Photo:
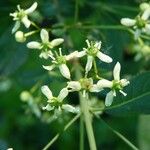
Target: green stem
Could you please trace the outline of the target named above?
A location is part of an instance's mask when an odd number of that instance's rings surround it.
[[[37,26],[39,25],[37,25],[33,22],[31,22],[31,25],[35,27],[36,29],[40,30],[40,27]]]
[[[87,97],[83,97],[82,93],[80,92],[79,94],[81,102],[81,110],[83,113],[85,124],[88,138],[90,147],[91,150],[97,150],[96,145],[94,134],[92,124],[92,120],[90,112],[89,113],[88,99]]]
[[[27,37],[39,32],[39,30],[34,30],[36,31],[30,31],[32,32],[25,33],[25,37]]]
[[[96,60],[94,58],[94,62],[92,63],[94,63],[94,67],[95,77],[100,80],[101,78],[100,76],[99,78],[97,67]]]
[[[84,150],[84,122],[82,114],[80,117],[80,150]]]
[[[76,24],[76,28],[83,29],[94,29],[94,28],[98,29],[102,29],[107,30],[105,29],[116,30],[127,30],[127,28],[121,25],[79,25],[81,26],[77,25]]]
[[[57,133],[54,137],[42,150],[46,150],[58,139],[61,134],[62,133]],[[64,131],[65,131],[77,120],[80,116],[80,114],[78,114],[68,123],[67,123],[63,130]]]
[[[88,99],[87,97],[83,97],[82,93],[80,91],[79,96],[80,102],[81,112],[83,113],[83,117],[85,122],[85,125],[86,129],[89,142],[90,148],[92,150],[97,150],[96,145],[94,134],[92,124],[91,115],[89,110],[90,110],[89,106],[88,105]],[[75,73],[77,81],[78,80],[82,78],[81,70],[80,72],[79,67],[80,69],[78,62],[76,62],[75,65],[76,69],[77,68]],[[81,135],[80,136],[81,138]]]

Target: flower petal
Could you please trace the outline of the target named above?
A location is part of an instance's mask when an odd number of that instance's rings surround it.
[[[21,19],[23,20],[21,20],[23,24],[24,24],[26,28],[29,28],[31,24],[30,20],[29,20],[27,15],[26,15]]]
[[[113,93],[113,91],[109,91],[111,92],[107,93],[105,100],[105,106],[107,106],[107,107],[111,105],[113,101],[113,96],[114,98]]]
[[[56,39],[55,39],[50,42],[52,47],[55,47],[63,43],[64,41],[64,39],[60,38]]]
[[[107,63],[111,63],[113,61],[112,58],[105,54],[99,51],[98,50],[97,56],[100,60]]]
[[[55,65],[45,66],[43,64],[43,68],[49,71],[53,70],[56,66]]]
[[[44,111],[45,110],[50,111],[54,109],[54,106],[50,106],[48,103],[45,107],[42,107]]]
[[[141,19],[145,20],[149,20],[148,19],[150,16],[150,8],[148,9],[146,9],[143,13],[141,17]]]
[[[126,18],[122,18],[121,20],[121,24],[128,27],[134,26],[136,22],[134,19]]]
[[[41,39],[43,43],[49,42],[49,33],[46,31],[48,30],[42,29],[40,33]]]
[[[113,72],[114,80],[120,80],[120,76],[121,66],[119,62],[117,62],[114,68]]]
[[[150,24],[146,24],[145,29],[145,33],[149,35],[150,35]]]
[[[126,79],[121,79],[120,81],[122,86],[124,87],[128,85],[129,84],[131,83]]]
[[[47,85],[45,85],[41,87],[41,90],[44,95],[50,100],[53,96],[51,91]]]
[[[48,52],[41,52],[39,56],[41,58],[48,59],[49,57],[49,56]]]
[[[74,113],[79,113],[80,112],[79,108],[74,107],[68,104],[64,104],[62,105],[62,109],[63,109],[69,112]]]
[[[98,87],[102,89],[103,88],[112,88],[113,84],[111,81],[104,79],[102,79],[97,82]]]
[[[93,56],[88,56],[87,59],[87,63],[85,68],[86,74],[91,70],[93,61]]]
[[[12,30],[12,35],[14,33],[19,29],[20,25],[20,21],[16,21],[14,26]]]
[[[65,56],[65,59],[68,61],[72,59],[77,58],[78,54],[78,51],[75,51],[71,53],[70,54]]]
[[[62,101],[66,96],[67,98],[68,93],[69,93],[67,88],[63,88],[60,92],[58,96],[58,98]]]
[[[41,44],[39,42],[33,41],[28,43],[27,42],[27,47],[31,49],[41,49]]]
[[[92,92],[99,92],[103,90],[103,89],[98,86],[97,84],[93,84],[90,88],[89,91]]]
[[[82,57],[86,55],[86,50],[85,50],[78,52],[77,57],[80,57],[78,58]]]
[[[67,88],[70,89],[68,90],[72,92],[75,91],[80,91],[81,90],[81,86],[80,82],[76,81],[69,81],[71,82],[67,82]]]
[[[38,2],[34,2],[31,7],[25,10],[25,13],[28,14],[32,13],[37,7],[38,4],[36,3]]]
[[[65,78],[70,79],[70,73],[69,69],[66,64],[61,64],[60,66],[59,64],[59,69],[61,73]]]

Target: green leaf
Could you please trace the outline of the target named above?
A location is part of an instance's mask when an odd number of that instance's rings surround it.
[[[148,73],[143,73],[135,77],[130,81],[130,85],[126,87],[127,88],[123,90],[127,93],[127,96],[125,97],[120,94],[116,95],[118,96],[114,98],[114,102],[112,106],[107,108],[106,107],[106,112],[113,115],[119,115],[117,116],[127,115],[144,114],[150,114],[150,78],[150,72],[146,72]]]

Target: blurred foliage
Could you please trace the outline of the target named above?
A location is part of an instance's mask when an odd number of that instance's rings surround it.
[[[19,96],[22,90],[30,90],[39,81],[41,86],[45,83],[49,84],[57,96],[59,91],[64,84],[62,79],[53,80],[50,76],[45,76],[46,71],[42,69],[43,60],[39,60],[38,55],[35,51],[27,49],[25,44],[18,44],[10,33],[13,26],[13,22],[8,14],[16,9],[16,5],[19,4],[23,7],[27,7],[31,5],[33,1],[31,0],[1,0],[0,9],[0,20],[1,24],[0,31],[0,106],[0,150],[4,150],[11,146],[16,150],[35,150],[42,149],[55,134],[63,129],[64,125],[69,121],[71,117],[66,118],[65,116],[61,119],[50,124],[35,117],[35,116],[31,111],[27,111],[27,107],[25,103],[21,102]],[[66,41],[65,50],[71,51],[75,49],[81,50],[81,48],[85,46],[85,38],[101,40],[103,41],[103,51],[114,59],[114,62],[119,61],[121,62],[123,75],[133,75],[133,76],[150,69],[149,66],[150,62],[145,63],[145,59],[138,62],[133,61],[134,56],[128,53],[127,50],[133,41],[132,36],[124,31],[108,30],[103,30],[94,28],[90,29],[70,28],[65,30],[53,30],[51,38],[62,36]],[[133,17],[138,11],[138,5],[143,0],[114,0],[110,1],[104,0],[97,0],[93,1],[87,0],[78,0],[79,10],[78,24],[93,25],[119,25],[121,17]],[[37,0],[38,4],[38,11],[32,16],[36,23],[43,27],[50,27],[55,24],[74,24],[75,0]],[[135,144],[138,145],[139,141],[142,150],[148,150],[146,142],[142,142],[143,138],[150,140],[146,137],[150,131],[150,129],[145,127],[146,123],[149,127],[149,121],[144,122],[143,118],[139,120],[137,115],[127,116],[112,116],[109,114],[105,113],[101,116],[109,125],[119,131]],[[94,129],[96,136],[98,148],[106,150],[116,149],[117,150],[127,150],[130,148],[116,136],[102,123],[98,120],[95,119]],[[74,149],[75,150],[79,148],[79,127],[78,129],[79,122],[76,122],[71,128],[61,135],[58,141],[53,145],[51,149],[58,150]],[[73,99],[73,103],[78,103],[78,97],[72,94],[69,99]],[[108,70],[113,68],[114,63],[106,66]],[[101,62],[98,66],[104,66]],[[36,93],[39,93],[40,89],[37,89]],[[143,133],[143,134],[139,134],[138,130]],[[85,144],[86,148],[88,148],[88,144]],[[144,134],[142,130],[146,130]],[[137,89],[140,91],[137,84]],[[146,104],[146,102],[140,102]],[[138,129],[138,123],[140,124]],[[146,100],[148,101],[149,96]]]

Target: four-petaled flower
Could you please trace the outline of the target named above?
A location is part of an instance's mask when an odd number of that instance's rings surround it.
[[[80,91],[84,92],[83,93],[84,98],[86,96],[86,92],[99,92],[103,89],[99,88],[99,87],[97,84],[93,84],[93,79],[91,78],[83,78],[78,81],[71,81],[67,82],[67,87],[69,92]]]
[[[99,51],[101,48],[101,41],[99,42],[92,42],[94,41],[89,42],[89,40],[86,40],[87,46],[88,46],[87,48],[83,48],[83,51],[82,51],[78,53],[78,57],[82,57],[86,55],[87,55],[87,61],[85,69],[86,73],[86,74],[91,70],[94,58],[97,57],[102,61],[107,63],[111,63],[112,62],[112,58],[105,54]]]
[[[59,56],[56,51],[55,54],[56,52],[56,58],[51,55],[48,56],[52,59],[52,62],[53,64],[49,66],[44,66],[43,64],[43,68],[49,71],[53,70],[54,68],[58,66],[61,74],[65,77],[65,78],[70,79],[70,73],[69,69],[66,64],[66,62],[73,58],[75,57],[73,56],[77,55],[75,54],[79,52],[76,51],[74,52],[69,55],[64,55],[63,57],[62,52],[60,47],[59,50]]]
[[[48,101],[47,100],[48,104],[44,107],[42,108],[45,110],[50,111],[55,110],[53,111],[57,110],[55,111],[61,111],[63,110],[74,113],[79,113],[79,108],[76,108],[71,105],[67,104],[63,104],[63,100],[67,97],[68,93],[68,89],[66,88],[64,88],[62,89],[57,97],[54,97],[51,91],[47,85],[45,85],[41,87],[41,90],[43,94],[47,97]]]
[[[29,28],[31,24],[31,22],[28,18],[28,15],[34,12],[37,7],[37,2],[35,2],[31,7],[25,10],[23,9],[21,9],[20,5],[17,5],[17,9],[19,9],[13,13],[10,13],[10,16],[12,16],[14,21],[16,21],[16,22],[12,30],[12,33],[16,32],[19,28],[20,26],[21,21],[25,26],[27,28]]]
[[[100,89],[106,88],[110,88],[111,90],[111,91],[107,93],[105,100],[105,104],[106,106],[110,106],[111,105],[113,101],[113,97],[116,96],[116,91],[119,90],[119,92],[123,94],[125,97],[127,94],[121,90],[123,90],[123,87],[127,86],[130,82],[128,80],[124,79],[120,79],[120,76],[121,66],[119,62],[117,62],[114,68],[113,73],[114,80],[111,81],[104,79],[98,81],[97,84]]]
[[[147,34],[150,34],[150,23],[149,19],[150,15],[150,4],[146,3],[142,3],[140,6],[140,8],[142,12],[142,13],[138,15],[135,19],[127,18],[122,18],[121,20],[121,24],[128,27],[133,27],[134,30],[135,28],[135,36],[136,40],[140,35],[142,31],[143,32]]]
[[[64,42],[64,39],[60,38],[55,39],[51,41],[49,41],[49,33],[44,29],[42,29],[40,33],[40,36],[42,41],[41,43],[36,41],[32,41],[27,44],[27,47],[31,49],[38,49],[42,50],[41,49],[43,50],[40,55],[41,58],[45,58],[46,59],[50,56],[48,55],[53,55],[51,49],[59,45]]]

